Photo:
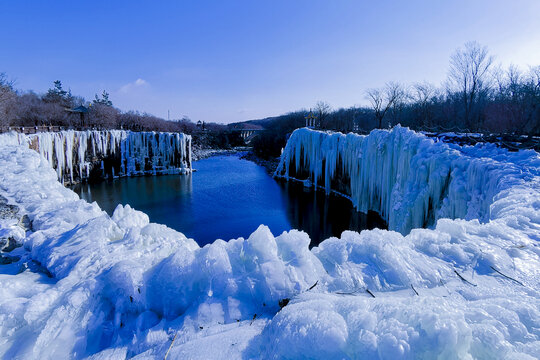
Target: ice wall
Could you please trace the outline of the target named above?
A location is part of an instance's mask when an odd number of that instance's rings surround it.
[[[120,130],[94,131],[69,131],[39,133],[28,136],[14,133],[1,135],[0,143],[26,144],[44,156],[55,169],[59,180],[71,183],[89,178],[91,170],[97,166],[101,168],[101,175],[105,177],[128,176],[147,174],[166,174],[183,173],[191,171],[191,136],[179,133],[135,132]]]
[[[348,196],[359,211],[366,212],[370,210],[377,211],[388,223],[389,229],[406,234],[412,229],[434,225],[436,220],[442,218],[478,219],[484,222],[491,218],[490,206],[495,195],[515,184],[524,170],[520,163],[520,154],[506,154],[501,162],[498,157],[500,151],[495,146],[459,147],[435,141],[408,129],[398,126],[390,130],[374,130],[368,136],[315,131],[308,129],[298,129],[291,136],[283,152],[276,176],[303,180],[309,185],[321,186],[328,192],[338,190]]]

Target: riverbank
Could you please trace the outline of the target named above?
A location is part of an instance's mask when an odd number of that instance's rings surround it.
[[[193,145],[192,152],[192,161],[195,161],[207,158],[212,156],[221,155],[233,154],[241,152],[249,151],[251,149],[248,147],[237,147],[230,149],[226,149],[204,148],[200,148]]]
[[[239,158],[251,161],[260,166],[264,168],[267,173],[272,176],[275,172],[278,166],[280,161],[280,157],[274,158],[269,160],[261,158],[257,156],[252,152],[250,147],[237,147],[229,150],[223,149],[205,149],[193,148],[193,156],[192,160],[195,161],[205,159],[213,156],[224,155],[228,155],[242,153]]]
[[[275,158],[268,160],[267,159],[263,159],[257,156],[251,151],[250,151],[240,157],[243,159],[245,159],[253,162],[260,166],[264,167],[264,168],[269,175],[273,176],[278,166],[280,161],[280,157]]]

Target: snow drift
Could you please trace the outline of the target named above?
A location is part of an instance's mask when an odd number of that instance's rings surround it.
[[[118,206],[111,218],[94,203],[90,205],[57,181],[57,174],[43,156],[23,146],[0,146],[0,193],[32,220],[32,231],[21,232],[16,220],[1,220],[0,236],[12,236],[23,245],[9,254],[20,256],[20,261],[0,267],[0,357],[12,359],[90,358],[95,359],[163,359],[168,351],[168,359],[248,358],[348,358],[535,359],[540,353],[540,198],[539,155],[534,152],[509,153],[495,148],[445,148],[446,163],[457,163],[453,171],[487,171],[497,190],[492,199],[474,202],[487,206],[478,210],[484,219],[439,219],[431,229],[414,229],[406,236],[394,231],[343,232],[341,239],[331,237],[310,251],[308,234],[294,230],[275,236],[263,225],[247,239],[219,240],[202,248],[186,236],[162,225],[150,223],[146,215],[127,206]],[[442,161],[441,148],[402,128],[388,132],[375,132],[374,137],[390,139],[398,135],[411,140],[401,145],[424,144],[410,159],[410,168],[422,151],[433,153]],[[413,186],[409,181],[387,179],[387,181]],[[474,174],[463,174],[463,179],[476,179]],[[384,171],[374,168],[375,175],[384,176]]]
[[[72,183],[76,180],[88,179],[93,168],[97,167],[102,177],[130,176],[145,174],[166,174],[183,173],[191,171],[191,136],[179,133],[134,132],[121,130],[89,131],[77,131],[70,130],[58,132],[48,132],[26,135],[15,133],[0,135],[0,143],[24,144],[36,150],[49,161],[56,170],[59,181]]]

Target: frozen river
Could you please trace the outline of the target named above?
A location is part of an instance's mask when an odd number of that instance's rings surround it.
[[[358,231],[366,228],[385,227],[384,221],[374,212],[367,215],[355,211],[349,200],[336,196],[326,196],[324,192],[305,189],[301,184],[287,183],[275,180],[267,174],[263,167],[234,155],[216,156],[194,162],[193,167],[198,170],[190,175],[180,175],[124,178],[109,182],[79,185],[73,189],[84,199],[96,202],[111,215],[117,204],[127,204],[148,214],[151,221],[164,224],[181,232],[194,239],[201,245],[210,243],[219,238],[226,240],[239,237],[247,237],[261,224],[268,225],[275,236],[294,228],[306,231],[310,236],[314,245],[331,236],[340,236],[344,230],[351,229]]]

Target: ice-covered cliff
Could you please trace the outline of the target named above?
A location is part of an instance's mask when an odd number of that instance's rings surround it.
[[[99,176],[104,177],[129,176],[145,174],[164,174],[183,173],[191,171],[191,136],[179,133],[134,132],[121,130],[91,131],[69,131],[47,132],[30,135],[23,135],[15,133],[0,135],[0,143],[26,144],[44,156],[55,169],[60,181],[71,183],[89,178],[92,170]]]
[[[292,134],[283,152],[276,176],[303,180],[309,185],[322,186],[327,192],[337,191],[350,197],[355,207],[361,212],[376,211],[388,222],[389,229],[406,234],[412,229],[435,225],[436,219],[447,218],[479,219],[484,222],[493,217],[493,210],[490,206],[496,195],[520,181],[524,176],[530,178],[538,173],[538,169],[522,166],[534,152],[509,153],[494,146],[458,147],[435,141],[408,129],[397,126],[391,130],[375,130],[366,136],[315,131],[308,129],[299,129]]]

